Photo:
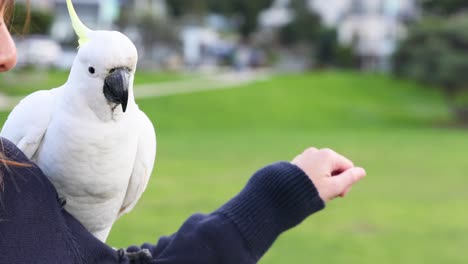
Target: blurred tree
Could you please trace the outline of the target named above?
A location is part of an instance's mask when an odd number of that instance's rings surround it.
[[[396,75],[407,77],[438,87],[443,90],[448,97],[451,105],[459,120],[468,125],[468,30],[468,16],[453,16],[451,17],[428,17],[424,19],[410,28],[409,38],[402,42],[395,56],[394,70]]]
[[[280,29],[279,34],[280,42],[285,46],[306,45],[311,47],[313,56],[312,61],[319,67],[327,67],[331,66],[343,68],[347,68],[354,67],[356,63],[356,58],[351,47],[344,47],[339,44],[336,28],[330,28],[323,26],[320,16],[308,7],[308,2],[305,0],[296,0],[291,2],[290,6],[294,13],[294,18],[291,22]]]
[[[316,41],[319,37],[320,33],[322,29],[321,20],[320,16],[308,8],[306,0],[297,0],[291,2],[290,6],[294,14],[294,18],[291,22],[280,29],[280,41],[285,45],[289,45],[296,44],[302,42],[310,43]]]
[[[240,32],[244,37],[248,37],[252,33],[256,31],[258,24],[258,17],[260,12],[271,6],[274,0],[238,0],[234,1],[224,0],[208,0],[210,4],[210,9],[215,12],[226,14],[239,18],[240,26]]]
[[[235,0],[237,1],[229,0],[199,0],[195,1],[179,0],[167,0],[167,3],[172,15],[177,17],[189,14],[196,14],[201,15],[212,12],[232,17],[238,18],[239,22],[239,28],[240,32],[244,37],[248,37],[253,32],[257,29],[257,24],[258,16],[261,11],[271,6],[274,0]]]
[[[341,68],[352,68],[357,66],[358,59],[354,53],[354,48],[341,45],[338,41],[338,37],[336,28],[323,28],[317,33],[318,37],[315,43],[315,59],[317,66],[322,67],[326,67],[331,66]]]
[[[461,12],[467,11],[468,7],[468,1],[466,0],[421,0],[421,5],[424,11],[431,14],[440,15],[448,15],[455,14]]]
[[[26,23],[27,17],[27,10],[24,4],[19,3],[15,5],[15,8],[11,27],[11,31],[15,33],[23,34],[27,33],[32,34],[48,34],[52,25],[53,20],[53,16],[51,12],[43,10],[31,9],[30,12],[30,21],[33,21],[26,30],[23,30]]]
[[[315,53],[315,57],[316,63],[319,67],[323,67],[330,66],[335,63],[336,52],[339,46],[337,39],[337,34],[336,29],[328,29],[324,28],[317,33],[318,37],[315,41],[316,50]]]
[[[198,15],[205,14],[208,10],[208,0],[198,0],[194,1],[180,0],[166,0],[169,10],[172,16],[176,17],[180,17],[187,14],[200,14]]]
[[[128,4],[128,2],[124,2],[120,11],[119,16],[116,22],[116,24],[119,28],[120,30],[124,30],[135,22],[136,18],[135,19],[134,11]]]
[[[147,14],[137,18],[136,25],[141,32],[142,39],[145,50],[151,50],[154,45],[158,43],[178,43],[178,39],[177,32],[174,28],[170,23],[170,21],[159,19],[154,17],[149,14]]]
[[[142,55],[140,62],[147,67],[160,66],[165,66],[166,59],[177,53],[180,47],[180,43],[178,26],[174,23],[170,17],[162,16],[156,13],[150,8],[145,9],[140,7],[136,10],[133,2],[126,1],[122,7],[119,17],[116,24],[121,30],[130,32],[130,36],[135,38],[134,40],[139,50],[139,54]]]

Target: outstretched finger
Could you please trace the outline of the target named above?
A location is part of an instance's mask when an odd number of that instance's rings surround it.
[[[332,181],[334,181],[336,188],[336,195],[342,195],[344,196],[354,184],[366,176],[366,171],[362,168],[356,167],[347,170],[340,174],[330,179]]]

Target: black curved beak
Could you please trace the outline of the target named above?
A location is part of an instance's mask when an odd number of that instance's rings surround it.
[[[111,70],[110,74],[105,78],[103,92],[107,100],[112,103],[121,104],[123,112],[125,112],[127,107],[128,99],[129,78],[130,76],[128,68],[116,68]]]

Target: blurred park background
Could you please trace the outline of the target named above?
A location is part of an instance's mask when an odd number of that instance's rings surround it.
[[[135,42],[140,58],[135,87],[139,105],[149,116],[157,128],[158,152],[154,173],[147,190],[135,209],[116,223],[108,242],[115,247],[158,241],[158,237],[173,233],[191,213],[212,211],[238,192],[256,169],[275,161],[288,160],[308,146],[329,147],[348,156],[368,171],[368,177],[354,189],[346,199],[330,203],[328,207],[279,239],[260,263],[285,263],[467,263],[468,231],[468,37],[468,0],[275,0],[74,0],[75,8],[82,19],[91,29],[115,29],[123,32]],[[2,123],[13,106],[24,96],[38,89],[50,89],[64,83],[76,52],[77,42],[70,24],[64,0],[32,0],[29,30],[23,31],[25,6],[18,0],[13,27],[18,47],[18,67],[12,72],[0,75],[0,119]]]

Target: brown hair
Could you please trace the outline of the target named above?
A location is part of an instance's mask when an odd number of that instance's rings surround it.
[[[3,10],[3,14],[5,23],[8,24],[12,25],[11,21],[12,22],[15,19],[14,14],[14,9],[15,11],[14,4],[14,0],[0,0],[0,11]],[[30,1],[26,0],[26,12],[23,18],[24,19],[24,23],[23,28],[22,30],[23,34],[27,33],[28,27],[29,29],[30,19]],[[17,33],[19,32],[14,32]]]
[[[4,11],[3,12],[5,23],[9,23],[10,20],[13,12],[13,0],[2,0],[4,1],[0,1],[0,11]]]
[[[1,138],[0,141],[0,166],[2,166],[8,169],[10,167],[8,166],[17,167],[31,167],[32,165],[33,164],[27,163],[19,162],[11,160],[7,157],[6,158],[3,142]],[[3,186],[3,174],[4,173],[0,172],[0,193],[1,193]]]

